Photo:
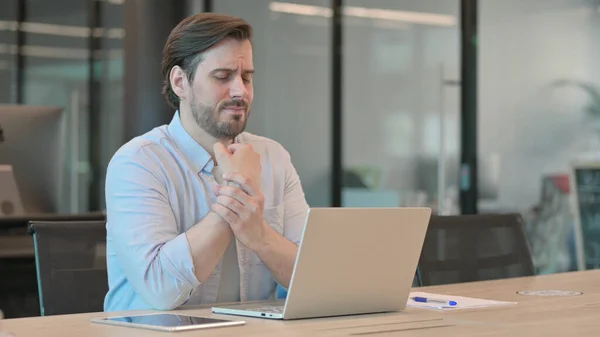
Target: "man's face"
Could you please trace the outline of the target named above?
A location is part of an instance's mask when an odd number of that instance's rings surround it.
[[[254,70],[253,66],[251,42],[247,40],[241,41],[231,38],[227,38],[204,53],[205,57],[196,70],[190,92],[188,103],[193,116],[199,126],[212,136],[218,139],[233,139],[245,130],[253,97],[253,90],[252,79]]]

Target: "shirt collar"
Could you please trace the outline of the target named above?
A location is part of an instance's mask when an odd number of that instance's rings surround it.
[[[172,120],[168,126],[168,131],[170,135],[175,142],[177,146],[184,154],[193,166],[194,170],[198,173],[204,171],[211,174],[214,167],[214,163],[209,153],[199,144],[191,136],[185,129],[182,124],[179,114],[179,111],[176,111]]]

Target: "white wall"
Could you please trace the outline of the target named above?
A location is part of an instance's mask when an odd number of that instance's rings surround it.
[[[416,23],[404,21],[369,20],[346,17],[344,28],[344,165],[348,168],[365,165],[381,168],[382,174],[380,189],[397,191],[402,204],[415,204],[414,195],[423,190],[428,194],[427,204],[435,203],[437,183],[437,161],[440,154],[440,112],[442,108],[446,115],[446,135],[444,142],[448,159],[455,159],[458,155],[458,120],[460,88],[443,84],[443,80],[457,80],[459,65],[459,2],[430,0],[410,1],[369,1],[350,0],[343,3],[349,7],[366,7],[390,10],[397,14],[407,12],[414,17],[419,14],[440,14],[455,22],[447,26],[430,23]]]
[[[567,172],[569,161],[583,151],[590,134],[589,125],[586,121],[583,110],[588,102],[588,96],[582,91],[573,87],[553,87],[555,81],[564,79],[590,82],[599,85],[600,17],[596,1],[580,0],[484,0],[480,2],[479,87],[479,155],[483,156],[496,153],[501,156],[499,200],[487,206],[495,209],[526,210],[539,201],[541,176],[545,173]]]

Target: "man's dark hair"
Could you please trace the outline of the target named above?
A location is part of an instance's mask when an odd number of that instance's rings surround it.
[[[197,66],[204,59],[203,52],[230,36],[238,40],[251,40],[252,36],[252,28],[249,23],[240,18],[234,17],[228,15],[213,13],[200,13],[189,17],[180,22],[171,32],[164,47],[162,63],[163,87],[162,92],[171,108],[178,109],[180,100],[171,88],[170,79],[170,71],[175,66],[180,66],[185,73],[190,83],[192,83]]]

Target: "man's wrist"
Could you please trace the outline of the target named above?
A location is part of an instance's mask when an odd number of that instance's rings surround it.
[[[207,213],[206,218],[210,218],[212,221],[217,223],[222,226],[222,227],[227,229],[233,233],[230,226],[228,222],[224,219],[217,213],[213,210],[212,209]]]
[[[270,251],[271,247],[277,241],[278,233],[265,221],[263,221],[264,230],[261,239],[257,242],[256,246],[251,250],[255,251],[259,256],[264,253]]]

